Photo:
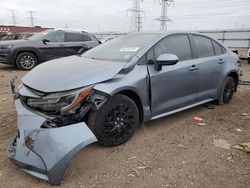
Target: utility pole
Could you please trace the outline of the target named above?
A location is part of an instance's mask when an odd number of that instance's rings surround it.
[[[68,24],[66,22],[65,24],[65,28],[67,31],[68,27]]]
[[[33,13],[35,13],[35,11],[27,11],[29,14],[30,23],[33,28],[34,26],[34,20]]]
[[[133,0],[133,8],[131,8],[126,11],[131,12],[132,12],[130,28],[130,32],[140,32],[142,28],[141,13],[145,13],[144,14],[146,13],[140,9],[140,3],[144,0]]]
[[[16,18],[15,14],[16,10],[12,9],[7,9],[10,11],[12,20],[12,24],[15,25],[16,25]]]
[[[171,22],[172,21],[167,15],[167,11],[169,6],[173,4],[174,4],[174,0],[161,0],[160,4],[161,6],[161,16],[155,19],[158,21],[160,21],[160,30],[166,30],[167,28],[167,22]]]

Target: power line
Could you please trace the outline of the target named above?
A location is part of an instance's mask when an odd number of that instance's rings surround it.
[[[10,10],[12,20],[12,24],[15,25],[16,25],[16,18],[15,14],[16,10],[12,9],[8,9],[9,12]]]
[[[158,21],[160,21],[160,29],[162,30],[166,30],[167,28],[167,22],[171,22],[172,21],[167,15],[167,10],[168,6],[172,5],[175,2],[172,0],[161,0],[160,4],[161,6],[161,16],[155,19]]]
[[[130,32],[140,32],[142,28],[141,13],[146,13],[140,9],[140,3],[144,0],[133,0],[133,8],[131,8],[126,11],[131,12],[132,12],[131,23],[130,28]]]
[[[34,25],[34,20],[33,13],[35,13],[35,11],[27,11],[29,14],[30,23],[33,28]]]

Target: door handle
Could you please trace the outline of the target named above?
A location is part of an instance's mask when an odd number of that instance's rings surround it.
[[[58,46],[60,47],[64,47],[66,46],[62,44],[60,45]]]
[[[190,69],[188,70],[193,71],[200,69],[199,68],[199,67],[195,65],[192,65]]]
[[[218,62],[218,64],[223,64],[225,61],[222,59],[221,58]]]

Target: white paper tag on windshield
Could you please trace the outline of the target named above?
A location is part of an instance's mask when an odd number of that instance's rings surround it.
[[[119,51],[124,52],[134,52],[138,50],[140,48],[138,47],[124,47],[119,50]]]

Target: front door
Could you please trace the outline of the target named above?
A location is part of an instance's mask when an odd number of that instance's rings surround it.
[[[156,71],[153,64],[148,64],[148,70],[150,75],[151,91],[151,107],[152,115],[155,116],[169,112],[192,104],[194,103],[196,95],[196,78],[198,71],[193,64],[191,47],[188,35],[184,34],[180,34],[176,35],[171,35],[165,38],[158,43],[153,49],[154,55],[154,59],[157,59],[160,55],[164,53],[171,54],[175,54],[179,58],[179,62],[176,65],[162,66],[162,70]],[[152,52],[151,55],[152,58]],[[147,58],[150,59],[150,57]]]
[[[41,41],[41,45],[39,48],[39,50],[41,53],[44,61],[46,61],[62,57],[70,55],[67,51],[67,47],[65,44],[64,37],[64,33],[61,31],[54,31],[56,32],[52,32],[47,35],[46,34],[46,39],[50,41],[45,44],[42,42]]]

